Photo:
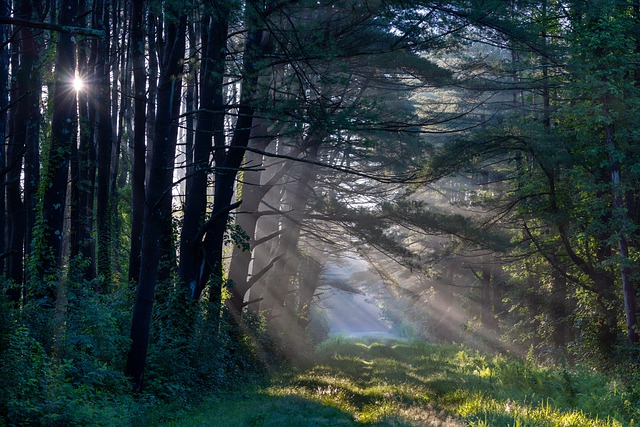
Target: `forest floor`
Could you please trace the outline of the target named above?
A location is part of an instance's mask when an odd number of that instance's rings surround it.
[[[282,427],[327,426],[515,426],[629,426],[640,419],[640,408],[636,407],[638,396],[626,395],[621,384],[591,372],[545,367],[501,355],[484,355],[460,346],[397,341],[362,341],[343,339],[334,339],[320,346],[315,358],[303,366],[274,373],[269,385],[248,389],[209,401],[202,405],[173,415],[167,426],[259,426]]]

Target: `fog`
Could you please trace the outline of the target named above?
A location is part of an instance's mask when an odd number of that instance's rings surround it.
[[[329,335],[340,335],[350,337],[401,338],[401,334],[397,327],[398,319],[389,313],[392,297],[377,274],[373,273],[368,263],[352,254],[347,256],[339,257],[334,256],[329,259],[325,270],[322,276],[323,292],[319,300],[319,311],[327,323]]]

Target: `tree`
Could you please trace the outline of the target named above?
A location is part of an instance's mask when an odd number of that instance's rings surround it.
[[[131,2],[131,18],[130,22],[131,44],[131,58],[133,70],[134,112],[133,125],[133,169],[131,173],[131,245],[129,255],[129,282],[137,283],[140,271],[140,247],[142,243],[142,232],[144,217],[144,193],[145,187],[144,182],[146,166],[145,156],[146,148],[145,140],[147,99],[146,98],[146,88],[147,84],[144,61],[145,50],[144,35],[144,11],[147,3],[143,1]]]
[[[596,137],[601,141],[602,148],[594,147],[601,156],[606,156],[604,164],[610,176],[608,184],[610,191],[605,223],[610,224],[612,235],[605,237],[617,250],[616,269],[622,284],[622,290],[627,329],[627,341],[639,342],[636,294],[631,277],[631,262],[629,254],[629,234],[635,231],[636,225],[630,222],[625,201],[625,172],[632,176],[634,171],[625,169],[623,165],[626,158],[634,158],[629,149],[636,142],[626,129],[628,125],[626,113],[636,110],[635,106],[626,103],[622,97],[634,97],[636,90],[633,84],[628,82],[628,76],[634,73],[636,67],[627,63],[636,54],[633,40],[623,36],[633,24],[629,11],[620,10],[615,7],[608,8],[602,6],[603,10],[596,16],[588,14],[577,26],[576,30],[579,43],[575,58],[577,64],[583,64],[585,68],[574,71],[581,80],[578,91],[588,86],[591,104],[587,109],[592,109],[595,123],[581,123],[578,119],[575,125],[591,125]],[[601,17],[601,13],[611,16],[621,12],[621,19],[608,19]],[[591,74],[583,74],[586,70]]]
[[[98,273],[103,287],[111,286],[112,256],[112,241],[111,237],[113,222],[113,213],[111,207],[111,172],[113,141],[110,74],[111,70],[110,45],[110,39],[109,31],[105,31],[105,37],[97,39],[94,47],[96,54],[93,83],[96,87],[95,105],[97,129],[95,134],[97,139],[97,207],[96,211],[97,251],[97,263]],[[93,10],[94,27],[103,31],[109,28],[110,10],[110,2],[95,0]]]
[[[38,271],[39,278],[43,283],[44,288],[40,295],[44,298],[43,305],[52,309],[56,298],[57,281],[61,279],[61,273],[63,262],[63,239],[65,235],[64,219],[71,147],[75,137],[77,122],[76,99],[72,84],[74,78],[76,57],[75,53],[76,45],[75,37],[71,33],[59,32],[58,37],[56,55],[51,124],[51,134],[48,144],[44,171],[41,179],[42,203],[42,224],[43,240],[35,250],[34,256],[39,258]],[[60,3],[59,25],[72,26],[78,10],[77,1],[65,0]]]
[[[178,275],[191,300],[197,301],[209,278],[201,267],[205,263],[202,245],[203,228],[207,205],[208,174],[210,170],[210,158],[215,145],[214,159],[217,166],[221,165],[224,157],[225,137],[224,121],[225,113],[225,104],[223,92],[228,24],[230,13],[229,5],[221,2],[205,16],[201,24],[204,32],[202,42],[203,52],[199,93],[208,95],[201,99],[194,139],[193,172],[187,179],[188,193],[186,197],[180,244],[180,261]]]
[[[79,274],[86,280],[93,280],[96,276],[96,267],[94,239],[92,234],[94,229],[94,203],[96,164],[95,129],[97,103],[93,97],[94,87],[78,91],[78,147],[73,152],[71,179],[71,193],[70,258],[73,263],[80,263],[73,268],[80,268]],[[93,81],[92,76],[97,58],[96,42],[89,38],[80,38],[78,44],[78,76],[89,84]],[[83,0],[80,4],[79,10],[83,11],[89,8],[87,1]],[[82,24],[86,24],[86,18],[83,18]]]
[[[14,51],[19,53],[14,58],[12,65],[16,70],[16,78],[11,85],[12,105],[10,111],[10,129],[9,142],[6,153],[9,167],[6,177],[6,197],[8,234],[6,249],[8,253],[6,275],[17,286],[24,285],[24,251],[26,242],[27,212],[26,208],[32,195],[29,191],[25,191],[25,200],[23,201],[20,181],[25,155],[37,151],[39,136],[39,116],[38,101],[40,97],[40,74],[39,65],[42,46],[36,29],[21,26],[14,40]],[[23,19],[34,19],[41,12],[42,6],[39,2],[19,2],[18,7],[18,15]],[[17,303],[20,298],[21,290],[17,288],[12,293],[12,300]],[[24,168],[30,170],[34,165],[26,163]],[[32,161],[32,156],[26,158]]]
[[[9,73],[1,73],[0,76],[0,171],[0,204],[3,208],[0,211],[0,224],[6,224],[5,197],[6,155],[6,146],[5,141],[7,133],[7,112],[9,104],[8,91],[8,87]],[[0,51],[0,63],[3,69],[9,69],[9,56],[8,52],[9,42],[9,26],[3,26],[0,30],[0,42],[3,47]],[[0,261],[4,267],[4,260],[7,255],[5,251],[6,228],[4,225],[0,227],[0,246],[1,250],[0,257]],[[0,1],[0,16],[9,16],[9,10],[10,2],[6,0]],[[2,270],[2,274],[4,274],[4,268]]]
[[[141,264],[131,328],[131,346],[129,350],[125,372],[131,378],[135,390],[141,391],[148,347],[152,309],[161,259],[166,256],[171,247],[171,190],[173,186],[173,171],[178,127],[175,119],[178,115],[181,86],[182,60],[185,50],[186,12],[179,7],[168,4],[164,16],[164,23],[166,31],[162,65],[157,94],[157,116],[155,122],[153,151],[151,155],[149,177],[145,197],[145,208],[141,252]]]

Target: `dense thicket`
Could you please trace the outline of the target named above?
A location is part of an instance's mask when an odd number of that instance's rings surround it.
[[[322,330],[313,306],[322,287],[322,271],[330,254],[348,253],[366,260],[403,305],[399,319],[415,333],[432,339],[479,341],[494,348],[522,351],[563,361],[608,362],[614,359],[638,363],[638,135],[634,125],[638,112],[639,7],[618,2],[492,1],[214,1],[1,1],[0,6],[0,182],[0,281],[0,415],[10,423],[83,423],[92,418],[91,404],[106,407],[116,394],[125,406],[130,389],[160,398],[193,397],[198,391],[227,387],[272,360],[286,361],[311,351]]]

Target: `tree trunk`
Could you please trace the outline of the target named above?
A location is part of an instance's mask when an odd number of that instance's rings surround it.
[[[261,311],[268,311],[272,306],[272,299],[267,291],[267,284],[270,271],[278,260],[276,256],[277,243],[282,230],[279,225],[279,214],[276,210],[280,202],[280,194],[271,188],[281,180],[289,170],[290,161],[281,166],[281,161],[266,159],[262,186],[263,192],[261,199],[264,208],[259,212],[255,235],[255,244],[252,251],[253,261],[249,283],[250,289],[250,300],[256,301],[247,308],[255,314]],[[280,143],[275,149],[280,150]],[[276,172],[272,171],[277,168]]]
[[[216,162],[217,174],[215,185],[214,204],[213,211],[204,228],[205,234],[202,242],[204,255],[203,273],[196,289],[196,299],[205,287],[209,277],[213,274],[213,280],[209,295],[209,301],[213,307],[220,307],[222,302],[224,237],[226,232],[229,213],[237,204],[232,204],[236,177],[244,159],[245,149],[249,143],[253,121],[258,78],[257,61],[262,55],[264,47],[263,38],[264,34],[262,30],[250,29],[248,33],[244,52],[243,65],[244,77],[241,90],[240,105],[233,135],[230,145],[226,151],[223,164]]]
[[[112,249],[111,240],[112,222],[110,184],[112,155],[113,133],[111,110],[110,64],[109,9],[109,1],[95,0],[94,5],[94,27],[106,31],[106,36],[97,40],[97,59],[95,68],[94,81],[96,91],[97,147],[98,152],[97,163],[97,208],[96,215],[97,237],[97,271],[102,291],[107,291],[111,285],[112,261]]]
[[[566,277],[555,269],[553,269],[551,275],[552,291],[551,317],[553,324],[553,330],[552,339],[555,347],[567,355],[567,348],[569,331],[567,318],[569,314],[567,303],[568,293],[567,281]]]
[[[245,159],[248,168],[259,168],[255,170],[247,170],[243,172],[242,187],[242,211],[237,214],[236,222],[250,238],[250,247],[255,246],[256,228],[259,216],[259,207],[265,193],[270,187],[260,185],[262,176],[263,156],[252,152],[247,152]],[[248,277],[252,251],[248,251],[241,248],[235,247],[229,269],[229,279],[234,283],[230,289],[231,297],[229,301],[229,306],[235,318],[239,318],[244,302],[244,298],[251,285]],[[265,119],[255,119],[249,145],[260,150],[265,150],[273,138],[269,137]]]
[[[171,234],[167,235],[166,223],[170,221],[173,180],[173,173],[178,127],[177,120],[181,90],[182,61],[184,56],[186,19],[177,10],[174,17],[168,13],[166,24],[166,40],[163,65],[158,87],[154,143],[145,200],[145,213],[142,238],[141,259],[141,266],[132,321],[130,338],[131,344],[125,370],[126,375],[131,378],[136,391],[141,391],[149,341],[152,309],[155,291],[159,275],[160,260],[168,251],[167,242],[172,238]],[[179,21],[175,16],[180,16]]]
[[[147,19],[148,68],[149,66],[148,79],[148,87],[147,91],[148,97],[147,101],[146,158],[145,183],[149,183],[149,175],[151,167],[150,159],[152,155],[155,135],[156,107],[156,103],[158,79],[159,65],[158,57],[160,53],[156,37],[156,33],[160,34],[162,26],[154,9],[149,5]],[[139,271],[134,273],[138,275]],[[140,233],[143,233],[141,228]]]
[[[26,204],[32,202],[32,192],[29,172],[33,166],[26,160],[31,160],[30,153],[39,149],[39,130],[40,116],[39,103],[41,91],[41,72],[38,66],[41,57],[42,45],[38,31],[32,28],[20,27],[15,39],[20,41],[16,43],[19,64],[13,83],[12,94],[16,101],[11,109],[12,130],[6,152],[7,164],[11,166],[6,176],[6,208],[8,231],[7,238],[7,278],[11,279],[16,285],[24,284],[25,274],[24,262],[28,219]],[[19,16],[24,19],[31,19],[40,11],[41,3],[24,1],[17,4]],[[11,299],[15,301],[21,296],[18,288],[12,291]],[[24,170],[25,176],[25,188],[21,187],[21,175]],[[25,157],[25,169],[21,168]]]
[[[43,179],[45,183],[42,204],[45,247],[51,249],[39,252],[42,262],[38,273],[45,287],[42,291],[43,305],[52,308],[56,297],[56,282],[60,277],[62,265],[62,244],[65,233],[64,226],[64,219],[68,181],[70,152],[77,126],[76,98],[71,85],[75,71],[75,38],[72,34],[59,32],[58,38],[55,69],[51,127],[51,134]],[[74,25],[78,4],[73,0],[61,0],[57,24],[69,26]],[[48,279],[55,276],[54,282]]]
[[[207,94],[201,98],[194,141],[193,171],[187,180],[188,193],[186,197],[180,244],[180,260],[178,274],[180,281],[187,289],[187,293],[192,301],[198,300],[201,290],[199,286],[204,259],[202,252],[200,232],[206,212],[209,165],[213,143],[217,147],[224,147],[224,115],[223,82],[229,10],[223,9],[219,13],[204,18],[202,23],[203,31],[202,43],[203,47],[202,72],[200,79],[200,94]],[[217,157],[225,154],[220,148]]]
[[[494,320],[493,315],[491,296],[491,284],[492,278],[490,265],[486,263],[482,265],[480,280],[481,284],[481,325],[487,330],[492,329]]]
[[[311,305],[316,291],[320,282],[323,265],[320,261],[322,255],[319,251],[315,250],[303,258],[299,271],[299,285],[297,309],[297,317],[300,328],[305,329],[311,320]]]
[[[192,22],[187,23],[187,30],[189,49],[189,65],[188,74],[185,97],[185,140],[184,144],[185,166],[185,174],[187,178],[193,174],[193,148],[195,132],[194,127],[194,112],[197,99],[197,68],[194,64],[197,57],[197,38],[196,31]],[[183,184],[183,189],[182,194],[186,196],[190,191],[188,178]]]
[[[220,307],[222,295],[223,275],[223,265],[222,260],[225,234],[230,211],[240,204],[233,202],[235,180],[242,163],[250,137],[254,112],[258,78],[257,61],[262,55],[264,47],[263,30],[255,30],[255,25],[247,24],[250,28],[247,35],[243,58],[243,76],[238,114],[231,142],[226,150],[216,142],[215,164],[217,173],[214,190],[214,204],[212,213],[205,223],[194,236],[190,233],[185,237],[190,239],[189,246],[192,253],[197,252],[197,257],[182,272],[180,276],[183,284],[188,286],[192,300],[198,300],[213,273],[214,279],[209,295],[209,302],[215,307]],[[201,251],[194,250],[201,244]],[[219,315],[213,312],[214,319]],[[196,162],[200,159],[196,153]]]
[[[0,171],[4,171],[6,167],[6,148],[7,126],[7,110],[9,103],[8,93],[9,81],[9,73],[5,72],[0,72]],[[4,259],[6,246],[5,244],[7,231],[6,224],[5,197],[5,172],[0,175],[0,276],[4,276],[6,272]],[[10,25],[2,25],[0,28],[0,70],[9,70]],[[9,0],[0,0],[0,16],[9,16],[10,13]]]
[[[295,184],[284,188],[285,195],[283,206],[284,212],[282,216],[282,232],[276,252],[280,257],[270,281],[267,285],[268,291],[273,299],[272,317],[279,317],[282,328],[292,323],[296,312],[294,300],[296,295],[292,287],[294,278],[297,272],[299,259],[297,249],[307,204],[316,178],[315,166],[310,164],[301,164],[296,166],[297,174]],[[313,162],[317,160],[320,142],[316,141],[310,147],[306,158]],[[317,138],[315,134],[310,138]]]
[[[607,125],[605,129],[605,137],[610,153],[612,197],[613,199],[612,207],[614,220],[618,223],[620,228],[616,232],[618,252],[621,259],[619,265],[623,291],[623,295],[627,332],[627,340],[631,343],[639,343],[636,293],[630,275],[629,245],[628,244],[626,226],[627,222],[626,213],[626,209],[623,202],[623,192],[620,179],[621,174],[619,161],[616,155],[618,151],[613,129],[612,125]]]
[[[111,95],[113,129],[112,150],[109,184],[109,214],[111,227],[110,231],[111,275],[116,274],[121,277],[125,274],[121,269],[122,263],[118,238],[122,233],[123,222],[119,213],[119,194],[122,188],[126,185],[128,172],[128,168],[121,167],[126,161],[128,150],[122,149],[122,143],[125,134],[131,135],[131,114],[130,114],[132,98],[128,96],[119,96],[121,92],[131,94],[132,86],[132,67],[128,43],[120,42],[113,49],[112,57],[116,57],[119,51],[120,72],[112,74]],[[117,31],[126,41],[128,38],[128,20],[126,14],[124,19],[120,19]],[[117,14],[115,5],[111,15]],[[111,20],[118,19],[114,15]],[[113,281],[109,280],[108,285]]]
[[[93,124],[95,107],[94,101],[89,98],[88,91],[82,90],[78,94],[79,134],[79,144],[77,152],[77,171],[72,173],[72,203],[71,238],[70,256],[73,260],[80,255],[82,270],[78,273],[86,280],[92,280],[96,276],[95,253],[94,241],[92,236],[94,211],[93,206],[94,198],[96,158],[94,139],[94,128]],[[94,67],[95,53],[89,40],[82,38],[79,43],[78,52],[78,75],[85,79],[90,76]],[[81,13],[87,9],[86,0],[82,0],[81,5],[79,9]],[[92,58],[87,55],[88,51],[93,51]]]
[[[146,84],[145,61],[145,48],[143,27],[144,23],[143,15],[146,1],[131,1],[131,14],[130,29],[131,39],[134,87],[134,121],[132,175],[131,185],[132,193],[131,242],[129,264],[129,283],[138,283],[140,268],[140,258],[144,212],[145,171],[146,165],[145,157],[146,153],[145,140],[146,114]]]

